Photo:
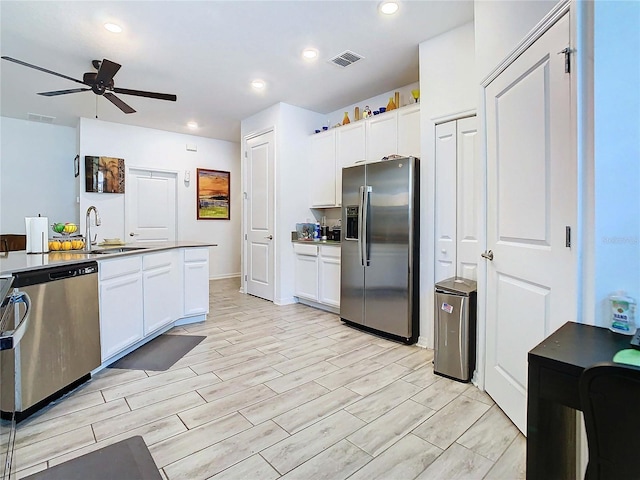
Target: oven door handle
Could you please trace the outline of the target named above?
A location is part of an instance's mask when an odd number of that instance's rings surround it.
[[[20,303],[25,303],[25,311],[15,330],[9,330],[4,332],[0,332],[0,351],[14,349],[23,337],[28,325],[30,312],[31,302],[30,298],[26,292],[20,292],[16,290],[9,297],[8,307]]]

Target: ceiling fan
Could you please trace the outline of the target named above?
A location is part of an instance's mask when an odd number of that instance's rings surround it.
[[[73,93],[77,93],[91,90],[97,95],[103,96],[126,114],[137,112],[130,106],[119,98],[114,93],[138,96],[171,101],[177,101],[177,95],[127,89],[115,87],[113,78],[121,67],[121,65],[106,59],[100,60],[92,60],[92,65],[98,71],[84,73],[82,81],[53,71],[6,56],[2,56],[1,58],[21,65],[54,75],[88,86],[89,88],[80,88],[37,93],[40,95],[47,96],[55,96]]]

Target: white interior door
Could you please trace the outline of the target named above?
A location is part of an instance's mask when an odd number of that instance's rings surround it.
[[[485,388],[523,433],[526,427],[527,352],[544,338],[567,321],[576,320],[576,252],[565,245],[565,227],[575,228],[577,199],[575,159],[572,146],[570,74],[565,73],[564,56],[557,53],[570,45],[569,15],[565,15],[499,75],[485,90],[487,129],[487,246],[495,255],[487,267],[486,355]]]
[[[275,267],[274,252],[274,184],[275,180],[274,171],[275,164],[274,157],[274,135],[272,131],[247,139],[246,161],[247,178],[247,203],[246,230],[247,234],[246,249],[246,292],[253,295],[272,301],[274,297],[274,271]]]
[[[457,193],[456,256],[456,275],[468,279],[477,280],[477,266],[480,252],[479,239],[479,229],[481,225],[480,210],[482,198],[482,184],[483,178],[480,174],[477,155],[478,149],[478,125],[476,116],[456,120],[457,164]]]
[[[137,168],[131,168],[128,173],[125,202],[126,206],[126,242],[177,241],[177,222],[176,218],[177,204],[177,173],[149,170]]]
[[[456,120],[436,125],[436,145],[435,168],[436,179],[435,194],[435,236],[436,240],[435,263],[435,278],[436,282],[452,277],[456,275],[456,221],[457,215],[456,206],[457,160]]]

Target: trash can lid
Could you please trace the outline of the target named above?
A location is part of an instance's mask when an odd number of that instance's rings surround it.
[[[477,288],[477,282],[473,280],[467,279],[460,277],[452,277],[436,283],[434,287],[466,295],[476,292]]]

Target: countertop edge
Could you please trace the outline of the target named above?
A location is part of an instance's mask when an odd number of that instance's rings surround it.
[[[340,246],[341,242],[340,241],[330,240],[321,240],[317,241],[311,240],[291,240],[291,243],[307,244],[312,245],[323,245]]]
[[[10,251],[7,257],[0,257],[0,275],[11,275],[15,273],[37,270],[55,266],[72,265],[92,261],[102,261],[129,256],[182,248],[214,247],[218,244],[199,242],[179,241],[177,242],[163,242],[126,244],[112,247],[117,248],[136,246],[139,249],[125,252],[111,253],[107,255],[103,254],[76,253],[72,250],[66,251],[58,251],[40,254],[28,254],[24,251]],[[97,250],[103,250],[111,247],[93,247]],[[68,254],[74,258],[65,258]]]

